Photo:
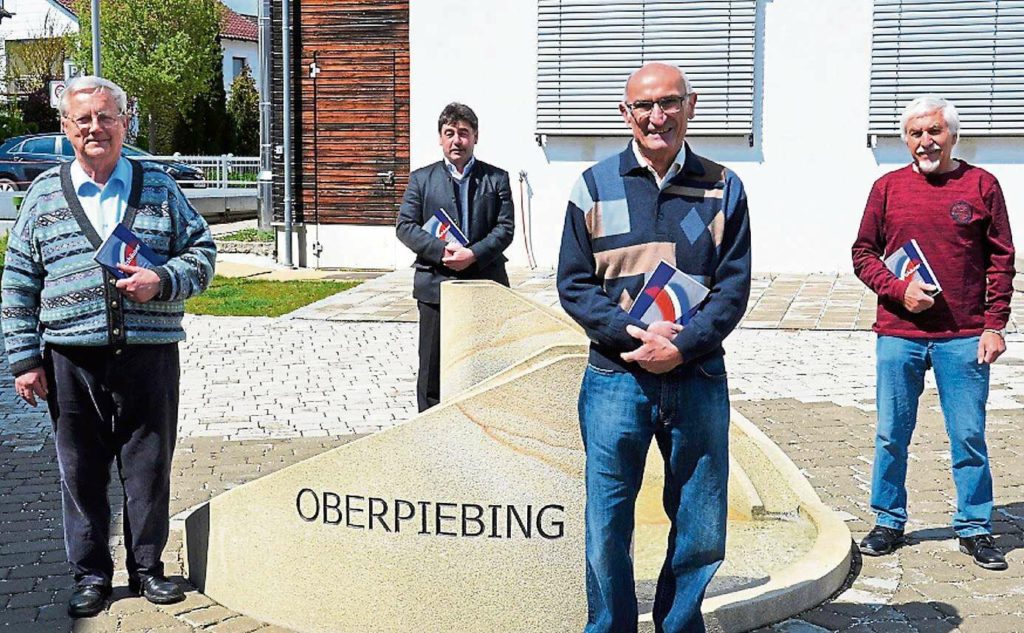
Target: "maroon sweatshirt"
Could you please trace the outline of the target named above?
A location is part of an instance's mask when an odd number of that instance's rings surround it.
[[[984,170],[961,161],[953,172],[927,177],[915,171],[912,165],[890,172],[876,181],[869,195],[859,232],[852,250],[855,273],[879,298],[875,331],[882,335],[939,339],[979,335],[987,328],[1002,329],[1008,322],[1014,270],[1014,248],[1003,194],[996,178]],[[887,269],[882,259],[915,238],[942,288],[933,307],[915,315],[903,307],[902,301],[908,282],[899,280]]]

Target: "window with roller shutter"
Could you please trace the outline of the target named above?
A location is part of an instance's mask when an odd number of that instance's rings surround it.
[[[935,93],[952,101],[959,110],[962,136],[1024,135],[1024,0],[875,0],[874,5],[868,135],[899,136],[899,114],[912,99],[926,93]]]
[[[686,72],[694,91],[699,94],[699,115],[691,122],[687,135],[749,136],[753,130],[756,0],[690,0],[683,2],[644,0],[538,0],[538,44],[536,132],[553,136],[601,136],[629,134],[617,110],[628,75],[646,62],[659,61],[676,64]]]

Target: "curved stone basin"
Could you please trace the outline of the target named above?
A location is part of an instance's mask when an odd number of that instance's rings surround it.
[[[583,584],[583,456],[576,415],[576,398],[585,360],[586,338],[563,313],[539,306],[493,283],[446,283],[442,290],[442,404],[401,425],[342,446],[218,496],[186,519],[187,568],[190,580],[212,599],[257,619],[299,631],[416,631],[508,630],[546,632],[579,630],[586,614]],[[849,532],[823,505],[794,466],[756,427],[734,412],[731,430],[730,529],[727,558],[702,609],[718,630],[739,631],[784,618],[820,602],[839,586],[849,569]],[[641,494],[635,552],[641,606],[647,605],[664,551],[668,523],[660,513],[660,464],[650,464]]]

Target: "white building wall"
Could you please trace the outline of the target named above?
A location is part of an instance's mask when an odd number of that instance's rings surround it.
[[[247,41],[222,38],[221,43],[223,52],[222,67],[224,79],[224,88],[226,93],[230,94],[231,85],[234,79],[233,58],[238,57],[245,58],[252,72],[253,78],[258,88],[260,77],[261,68],[260,61],[258,43]]]
[[[73,15],[55,3],[44,0],[4,0],[4,8],[15,16],[0,22],[0,77],[5,76],[7,59],[6,44],[7,40],[26,40],[44,36],[49,32],[60,35],[78,31],[78,24]]]
[[[734,169],[746,183],[750,202],[755,271],[851,271],[850,250],[870,186],[877,177],[910,161],[898,139],[880,139],[876,149],[867,147],[872,1],[758,0],[755,147],[749,147],[745,138],[691,138],[691,148]],[[535,4],[500,0],[421,0],[410,3],[411,91],[411,166],[415,168],[440,159],[435,119],[445,104],[456,99],[472,106],[482,121],[477,156],[510,171],[517,210],[519,206],[518,171],[527,170],[532,189],[533,245],[540,266],[555,265],[568,193],[580,172],[595,161],[623,149],[627,138],[569,139],[550,137],[543,149],[535,143],[536,23]],[[955,155],[994,172],[1003,184],[1014,225],[1024,232],[1024,152],[1018,139],[964,139]],[[526,264],[522,226],[517,215],[517,239],[507,253],[514,264]]]
[[[78,23],[76,18],[57,3],[44,0],[4,0],[4,8],[9,12],[15,14],[13,18],[3,20],[0,24],[0,39],[23,40],[39,37],[45,33],[44,27],[49,14],[50,23],[54,25],[56,33],[73,32],[78,32]]]

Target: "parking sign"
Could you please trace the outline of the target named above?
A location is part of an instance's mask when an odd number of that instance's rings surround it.
[[[80,67],[72,61],[67,59],[63,61],[64,79],[67,81],[84,74]]]

